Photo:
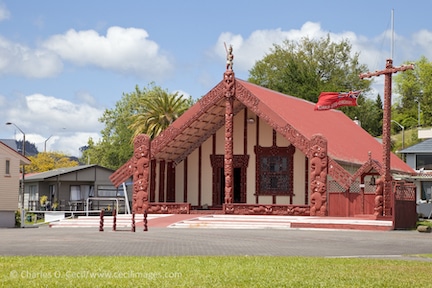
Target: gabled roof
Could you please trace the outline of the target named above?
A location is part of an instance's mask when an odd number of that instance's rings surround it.
[[[432,138],[431,138],[409,147],[400,151],[399,152],[399,153],[404,154],[414,154],[427,153],[432,154]]]
[[[61,168],[39,173],[31,174],[26,175],[25,180],[28,181],[42,181],[51,178],[70,173],[82,170],[88,169],[94,167],[98,167],[98,168],[107,170],[111,172],[115,172],[113,170],[97,165],[93,164],[91,165],[82,165],[71,167]]]
[[[8,154],[13,155],[15,155],[13,156],[20,159],[20,165],[30,164],[31,162],[28,158],[24,156],[20,153],[19,153],[14,149],[10,146],[4,142],[3,141],[5,140],[0,140],[0,144],[3,149],[8,152]]]
[[[18,152],[18,148],[17,145],[16,140],[12,139],[0,139],[0,142],[2,142],[17,152]]]
[[[327,139],[328,155],[336,161],[361,165],[368,161],[370,152],[373,158],[382,163],[383,145],[339,110],[314,111],[315,104],[299,98],[282,94],[236,78],[236,99],[234,103],[234,115],[246,107],[252,111],[273,128],[282,127],[286,130],[292,130],[293,137],[310,139],[314,134],[321,134]],[[215,132],[224,125],[225,101],[223,90],[224,82],[222,81],[217,85],[162,133],[151,142],[152,158],[170,160],[178,163],[198,147]],[[392,170],[409,173],[414,173],[413,169],[391,152],[391,166]]]

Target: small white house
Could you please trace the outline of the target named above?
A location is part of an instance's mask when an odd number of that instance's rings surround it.
[[[405,160],[407,164],[417,172],[417,175],[412,176],[411,180],[413,180],[416,185],[417,191],[417,212],[422,215],[426,217],[431,216],[432,206],[432,138],[409,147],[403,150],[399,151],[399,153],[405,156]]]
[[[30,160],[14,150],[7,145],[0,141],[0,175],[1,179],[0,186],[0,227],[4,228],[7,227],[15,227],[15,213],[19,207],[20,183],[21,175],[20,170],[20,166],[30,164]]]

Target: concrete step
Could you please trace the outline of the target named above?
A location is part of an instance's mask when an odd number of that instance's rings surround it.
[[[66,228],[77,227],[75,228],[84,227],[100,227],[100,216],[80,216],[77,218],[67,219],[63,219],[59,221],[53,222],[48,225],[52,228]],[[117,216],[116,223],[116,227],[132,227],[132,215],[126,215],[122,214]],[[114,218],[113,216],[104,216],[104,227],[112,227]],[[147,216],[147,220],[170,215],[168,214],[150,214]],[[140,223],[144,221],[143,216],[144,215],[140,215],[135,217],[135,224]]]
[[[364,230],[392,230],[392,221],[384,221],[360,219],[333,218],[325,217],[306,217],[284,216],[272,216],[250,215],[209,215],[177,222],[167,227],[174,228],[202,228],[235,229],[321,229],[341,229]]]

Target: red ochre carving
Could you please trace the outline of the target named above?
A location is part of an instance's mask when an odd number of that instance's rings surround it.
[[[326,140],[323,136],[319,135],[314,135],[310,141],[308,154],[310,171],[311,195],[310,199],[311,203],[310,214],[312,216],[326,216],[327,212],[326,208],[327,174],[327,144]]]
[[[135,138],[134,143],[134,147],[133,168],[134,166],[133,181],[134,185],[133,192],[133,204],[132,202],[133,213],[137,213],[140,214],[146,212],[148,208],[149,181],[150,145],[150,137],[144,134],[140,134]]]
[[[383,211],[384,201],[383,197],[384,183],[384,177],[381,177],[377,179],[375,183],[376,185],[374,204],[374,215],[377,216],[383,216]]]

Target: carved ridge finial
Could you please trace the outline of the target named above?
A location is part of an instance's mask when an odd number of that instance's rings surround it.
[[[224,43],[224,44],[226,52],[226,61],[227,59],[226,66],[226,70],[233,70],[233,62],[234,58],[233,51],[233,47],[231,43],[229,46],[229,48],[227,48],[227,46],[225,42]]]

